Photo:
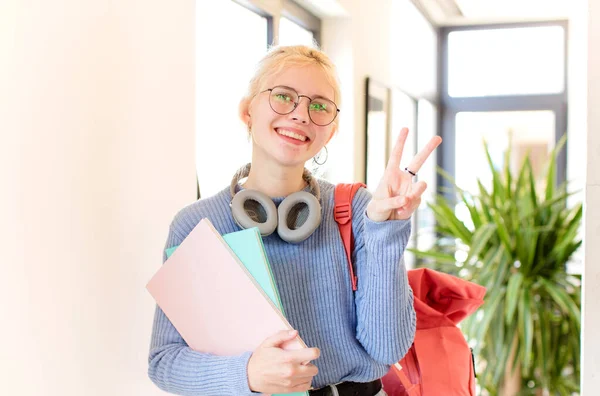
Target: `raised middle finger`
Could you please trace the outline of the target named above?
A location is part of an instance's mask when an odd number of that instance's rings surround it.
[[[427,144],[413,159],[410,163],[407,168],[415,174],[419,171],[423,164],[435,149],[441,144],[442,140],[440,136],[434,136]]]

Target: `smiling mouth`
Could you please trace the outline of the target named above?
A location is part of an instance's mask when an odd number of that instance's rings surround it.
[[[310,140],[308,137],[299,134],[282,128],[282,129],[277,128],[276,131],[279,135],[285,136],[302,142],[306,142]]]

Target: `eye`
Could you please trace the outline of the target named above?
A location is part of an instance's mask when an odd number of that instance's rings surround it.
[[[292,100],[291,96],[284,93],[274,93],[274,98],[282,102],[292,102]]]
[[[328,104],[324,103],[312,102],[309,107],[310,111],[314,111],[318,112],[327,111],[327,105]]]

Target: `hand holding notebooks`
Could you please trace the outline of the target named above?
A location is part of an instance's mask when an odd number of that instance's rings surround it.
[[[231,249],[269,298],[274,305],[283,313],[284,313],[278,290],[275,283],[268,258],[265,252],[260,232],[257,227],[230,233],[223,235],[223,239]],[[177,245],[166,249],[166,254],[168,259],[178,247]],[[308,392],[295,392],[297,393],[285,394],[288,396],[308,396]],[[281,395],[271,395],[274,396],[283,396]]]

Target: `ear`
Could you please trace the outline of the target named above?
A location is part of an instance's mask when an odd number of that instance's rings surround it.
[[[240,102],[238,112],[239,110],[239,115],[242,122],[246,125],[248,125],[251,119],[250,111],[250,107],[251,101],[247,98],[243,98]]]

